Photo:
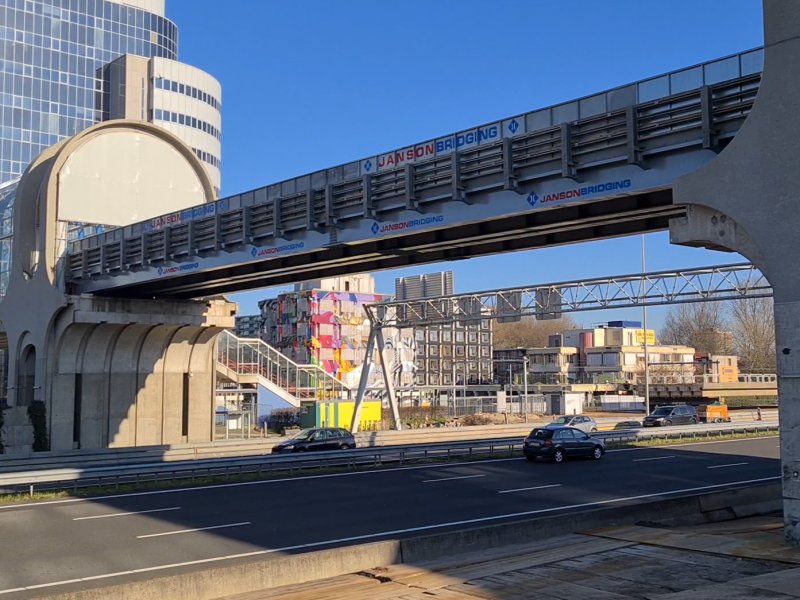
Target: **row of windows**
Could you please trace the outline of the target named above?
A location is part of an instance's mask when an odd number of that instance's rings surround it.
[[[203,161],[219,169],[221,168],[221,160],[212,154],[196,148],[192,148],[195,154]]]
[[[206,103],[219,111],[221,110],[221,105],[220,101],[211,95],[201,90],[190,85],[173,81],[162,77],[157,77],[154,82],[155,88],[183,94]]]
[[[467,356],[475,358],[479,356],[487,358],[491,356],[491,346],[478,346],[474,345],[464,346],[452,346],[446,345],[442,346],[432,345],[422,345],[417,348],[416,356],[439,356],[452,357],[450,356],[462,357]]]
[[[487,373],[491,372],[491,363],[488,361],[478,361],[474,360],[468,361],[455,361],[444,359],[442,360],[430,359],[428,360],[419,360],[415,363],[421,370],[425,370],[433,372],[446,371],[452,371],[461,372],[465,370],[470,371],[476,371],[480,370]]]
[[[90,27],[105,21],[111,24],[153,31],[173,39],[177,39],[177,28],[174,23],[159,15],[144,10],[122,5],[118,2],[111,2],[104,0],[50,0],[46,2],[25,0],[0,0],[0,17],[4,6],[6,11],[6,23],[16,23],[8,20],[9,13],[21,13],[26,17],[31,15],[48,17]]]
[[[444,330],[429,328],[430,329],[420,328],[415,331],[415,339],[419,342],[427,341],[436,343],[440,342],[449,343],[454,340],[458,343],[464,343],[465,340],[472,344],[478,343],[491,344],[491,333],[487,331],[480,332],[476,331]]]
[[[195,128],[209,134],[219,140],[221,139],[221,132],[214,126],[200,119],[179,113],[158,109],[153,110],[154,120],[158,120],[166,122],[170,122]]]

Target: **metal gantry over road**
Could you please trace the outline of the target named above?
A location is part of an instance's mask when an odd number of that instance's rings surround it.
[[[523,317],[557,318],[561,313],[620,308],[766,297],[772,297],[772,288],[762,273],[751,264],[736,264],[634,274],[585,280],[577,280],[419,299],[370,304],[365,307],[371,326],[351,429],[357,431],[374,352],[377,346],[382,375],[396,427],[400,430],[401,424],[393,381],[383,358],[385,344],[383,330],[389,328],[421,327],[459,322],[473,322],[488,318],[503,321],[517,321]]]

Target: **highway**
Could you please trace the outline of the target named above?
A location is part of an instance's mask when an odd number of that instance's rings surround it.
[[[609,451],[601,461],[575,460],[563,464],[531,463],[519,458],[408,467],[385,470],[113,495],[89,498],[0,506],[0,596],[23,597],[34,590],[56,592],[58,586],[86,579],[109,584],[166,573],[174,569],[202,569],[237,560],[281,552],[301,552],[342,545],[437,532],[443,530],[535,516],[557,515],[600,506],[614,506],[701,491],[776,480],[780,477],[778,437]]]

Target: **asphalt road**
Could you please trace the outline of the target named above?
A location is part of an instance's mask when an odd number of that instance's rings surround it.
[[[0,507],[0,596],[24,594],[33,590],[56,592],[59,586],[89,578],[110,584],[180,568],[204,568],[227,561],[278,552],[301,552],[340,545],[415,535],[530,516],[556,515],[598,506],[635,502],[780,478],[778,437],[611,451],[600,461],[574,460],[564,464],[530,463],[521,458],[400,468],[382,471],[313,476],[292,479],[232,484]]]

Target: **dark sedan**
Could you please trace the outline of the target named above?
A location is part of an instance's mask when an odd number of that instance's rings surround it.
[[[557,463],[561,463],[568,457],[591,457],[598,461],[605,454],[604,440],[593,437],[575,428],[549,425],[549,426],[533,429],[529,435],[524,439],[523,452],[528,461],[534,461],[539,457],[552,460]]]
[[[301,452],[346,449],[352,449],[356,447],[356,443],[352,434],[345,429],[337,428],[308,428],[300,431],[287,440],[278,444],[272,448],[272,453]]]
[[[667,426],[687,424],[696,424],[698,420],[696,409],[690,405],[679,405],[675,406],[661,406],[657,408],[649,415],[644,418],[642,423],[644,427],[659,426]]]

